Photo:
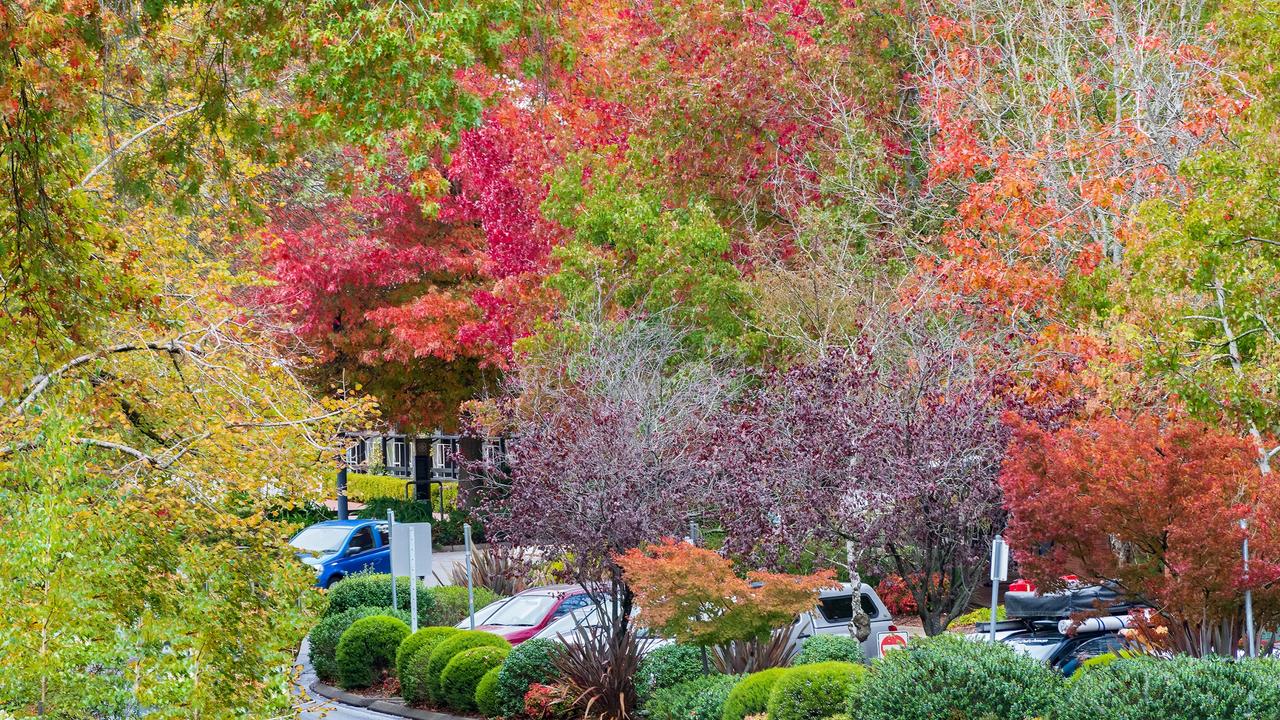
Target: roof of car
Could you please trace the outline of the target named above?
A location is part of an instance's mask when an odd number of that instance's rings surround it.
[[[586,592],[581,585],[569,583],[557,584],[534,587],[522,591],[517,595],[552,595],[556,596],[568,594],[581,594]]]
[[[327,520],[315,524],[312,526],[358,527],[367,524],[374,524],[385,521],[374,519],[353,519],[343,520]]]

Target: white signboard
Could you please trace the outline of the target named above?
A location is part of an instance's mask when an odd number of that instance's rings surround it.
[[[391,529],[391,570],[394,577],[416,575],[420,578],[424,578],[430,574],[432,566],[432,539],[430,523],[395,523]],[[415,546],[413,554],[413,568],[410,567],[410,528],[414,531],[412,535]]]
[[[1001,536],[998,535],[994,538],[992,546],[990,579],[993,581],[1002,582],[1007,581],[1008,577],[1009,555],[1009,548]]]

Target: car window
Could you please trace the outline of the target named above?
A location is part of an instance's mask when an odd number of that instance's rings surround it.
[[[374,542],[372,532],[370,526],[365,526],[358,529],[354,532],[348,545],[348,554],[355,554],[369,550],[374,547]]]
[[[390,533],[388,525],[383,524],[378,526],[378,531],[380,539],[380,545],[385,547],[390,545]]]
[[[509,600],[491,616],[486,620],[486,624],[495,625],[532,627],[540,624],[557,602],[557,598],[549,595],[518,595]]]
[[[553,616],[558,618],[572,611],[583,607],[590,604],[590,597],[584,593],[567,597],[563,601],[557,608]]]
[[[847,623],[852,619],[853,613],[852,594],[847,595],[836,595],[820,598],[818,609],[824,620],[828,623]],[[860,593],[860,602],[862,610],[869,618],[874,619],[879,615],[878,609],[873,599],[867,593]]]
[[[312,526],[301,531],[290,541],[291,545],[299,550],[320,555],[334,554],[340,550],[348,532],[347,528],[339,526]]]
[[[1014,650],[1038,660],[1047,662],[1066,639],[1063,635],[1052,633],[1041,634],[1037,633],[1017,633],[1007,637],[1002,641],[1012,646]]]

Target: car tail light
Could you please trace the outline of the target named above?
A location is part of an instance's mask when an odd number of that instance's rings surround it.
[[[893,632],[899,631],[895,624],[890,624],[888,627],[888,631]]]

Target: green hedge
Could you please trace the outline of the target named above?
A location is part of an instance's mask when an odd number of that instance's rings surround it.
[[[327,615],[340,613],[353,608],[373,606],[390,608],[392,603],[391,578],[390,574],[358,573],[344,578],[327,591],[328,599]],[[429,625],[434,611],[433,598],[426,585],[418,581],[417,606],[419,625]],[[411,605],[409,577],[397,577],[396,581],[397,609],[408,612]]]
[[[867,671],[865,666],[847,662],[831,661],[788,668],[774,682],[770,691],[767,706],[768,720],[821,720],[839,712],[845,705],[846,699],[861,682]]]
[[[450,660],[460,652],[479,647],[497,647],[510,651],[511,645],[505,639],[493,634],[481,631],[465,630],[446,638],[434,647],[427,661],[423,673],[415,680],[424,684],[427,696],[432,700],[442,701],[441,675]]]
[[[468,617],[468,595],[466,587],[446,585],[429,588],[432,597],[433,609],[432,624],[442,626],[455,625]],[[477,586],[474,590],[474,605],[477,610],[497,600],[499,596],[489,589]]]
[[[342,635],[337,646],[336,657],[340,684],[343,688],[350,689],[366,687],[380,680],[384,673],[394,669],[395,653],[400,644],[410,633],[409,626],[398,618],[383,616],[370,616],[355,621]]]
[[[718,720],[722,717],[726,701],[739,680],[739,676],[719,675],[707,675],[654,691],[642,707],[645,716],[650,720]]]
[[[380,498],[406,499],[406,478],[383,475],[356,473],[347,472],[347,494],[349,499],[364,503]],[[385,512],[382,517],[385,518]]]
[[[419,676],[409,669],[416,655],[423,654],[428,657],[430,653],[438,643],[460,631],[453,627],[429,627],[420,629],[405,639],[397,649],[396,660],[397,675],[400,680],[402,697],[411,704],[427,700],[426,689],[419,681]]]
[[[834,661],[849,662],[860,662],[864,659],[860,643],[852,637],[839,635],[820,635],[811,636],[807,639],[799,652],[792,660],[791,664],[796,666],[800,665]]]
[[[524,711],[524,696],[533,683],[548,684],[560,677],[560,673],[553,662],[564,646],[552,640],[534,638],[517,645],[507,656],[498,674],[496,692],[499,716],[516,717]]]
[[[321,618],[309,634],[309,655],[310,661],[318,677],[326,682],[337,682],[338,670],[336,658],[337,645],[342,635],[355,621],[369,616],[384,615],[398,618],[407,624],[410,619],[408,614],[383,607],[366,606],[353,608],[337,613],[328,614]]]
[[[502,710],[500,698],[497,692],[499,677],[502,667],[501,665],[488,670],[476,686],[475,701],[477,711],[486,718],[496,718],[504,715]]]
[[[849,696],[848,713],[855,720],[933,720],[952,717],[979,718],[986,720],[1022,720],[1046,716],[1062,692],[1063,678],[1044,664],[1016,652],[1007,644],[976,642],[951,633],[932,638],[913,639],[905,649],[892,651],[872,665],[867,678]]]
[[[742,720],[748,716],[766,713],[769,696],[774,684],[788,668],[775,667],[752,673],[738,682],[729,694],[725,702],[722,714],[722,720]]]
[[[667,688],[702,677],[704,672],[701,650],[693,645],[669,644],[660,647],[645,655],[638,667],[634,680],[638,701],[643,705],[652,694],[659,690]]]
[[[476,709],[475,698],[477,686],[482,678],[492,669],[500,668],[509,648],[487,646],[471,648],[458,653],[449,660],[441,674],[441,700],[448,706],[460,712],[470,712]]]
[[[1052,720],[1149,720],[1261,720],[1265,718],[1280,718],[1280,662],[1271,659],[1230,661],[1220,658],[1198,659],[1183,656],[1167,660],[1149,657],[1124,658],[1089,667],[1069,681],[1051,716]]]

